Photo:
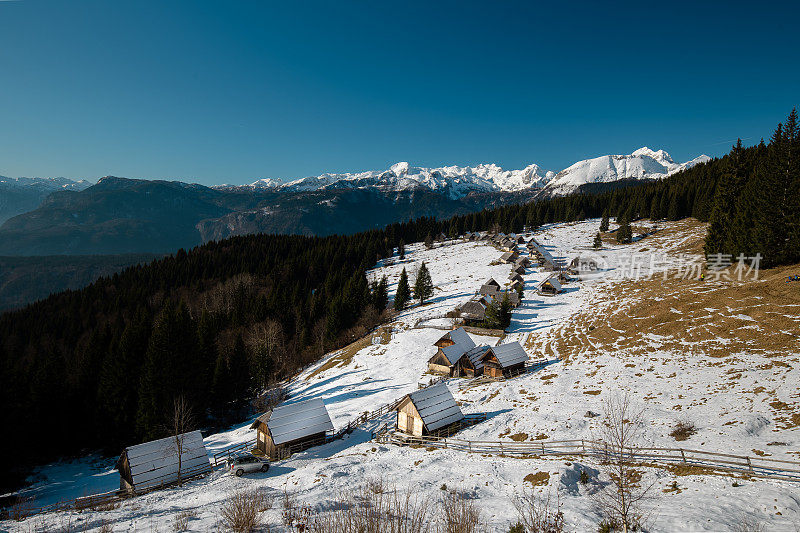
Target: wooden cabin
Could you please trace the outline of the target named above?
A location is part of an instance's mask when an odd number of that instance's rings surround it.
[[[519,274],[515,272],[512,272],[509,276],[509,280],[510,282],[517,281],[524,283],[524,278]]]
[[[562,292],[563,289],[556,275],[546,279],[539,283],[537,287],[537,292],[542,295],[553,296]]]
[[[328,413],[322,400],[314,399],[280,406],[259,416],[251,425],[251,429],[257,429],[257,438],[256,449],[260,450],[265,456],[273,460],[285,457],[294,453],[325,442],[328,432],[332,432],[334,428]]]
[[[489,347],[485,345],[465,349],[462,345],[456,344],[439,349],[435,355],[428,362],[430,372],[451,377],[474,377],[480,375],[482,371],[483,365],[480,359],[481,357]]]
[[[579,256],[577,256],[570,262],[569,267],[570,272],[577,274],[584,272],[589,272],[598,270],[598,266],[596,260]]]
[[[462,326],[448,332],[437,340],[433,345],[442,348],[456,344],[460,344],[467,349],[474,347],[475,343],[464,329]]]
[[[557,277],[559,281],[562,285],[568,283],[572,281],[572,278],[568,276],[566,272],[562,270],[560,270]]]
[[[521,266],[526,268],[530,266],[530,260],[526,257],[521,257],[513,264],[516,266]]]
[[[479,294],[484,295],[491,295],[496,293],[500,291],[500,284],[491,278],[480,287]]]
[[[515,252],[509,251],[504,253],[503,253],[500,258],[501,261],[506,263],[513,264],[519,257],[517,253]]]
[[[510,376],[524,371],[525,364],[529,359],[527,354],[517,341],[489,348],[482,356],[483,367],[483,374],[487,376],[498,378]]]
[[[525,244],[525,240],[523,236],[519,235],[521,236],[518,236],[517,241],[518,244]]]
[[[523,266],[519,265],[512,268],[511,272],[514,273],[521,275],[524,275],[526,270]]]
[[[475,323],[483,322],[485,320],[486,306],[482,301],[473,299],[463,304],[458,308],[462,318],[463,318],[467,321]]]
[[[516,280],[516,279],[511,281],[509,285],[509,290],[512,291],[508,294],[512,294],[518,297],[519,299],[517,292],[519,288],[520,287],[524,288],[524,281]]]
[[[120,475],[120,490],[131,494],[144,492],[163,486],[168,486],[182,480],[211,472],[211,466],[200,431],[193,431],[177,436],[169,437],[132,446],[125,448],[117,462],[116,467]],[[181,449],[180,460],[180,471],[178,456],[178,449]]]
[[[411,393],[401,400],[396,409],[397,413],[396,426],[397,431],[415,436],[421,436],[434,435],[452,425],[457,424],[463,420],[464,416],[449,390],[443,382]]]

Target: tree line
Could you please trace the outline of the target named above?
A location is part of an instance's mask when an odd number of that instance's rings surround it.
[[[587,189],[575,195],[489,209],[444,220],[420,218],[357,234],[314,237],[291,235],[248,235],[209,243],[103,278],[83,289],[58,293],[27,307],[0,315],[0,408],[5,428],[16,437],[0,440],[0,450],[20,467],[91,449],[113,450],[166,434],[166,417],[176,397],[184,397],[206,426],[225,423],[242,413],[242,404],[258,391],[290,376],[328,351],[352,342],[379,323],[390,301],[386,279],[369,282],[365,272],[382,259],[405,255],[405,243],[421,242],[433,235],[457,236],[469,231],[517,232],[549,223],[613,216],[628,222],[640,218],[677,220],[689,216],[712,222],[707,250],[753,251],[761,248],[772,263],[797,261],[797,125],[794,111],[785,125],[779,127],[769,145],[744,148],[737,144],[730,154],[656,182],[639,182],[613,190]],[[398,308],[403,309],[413,295],[423,302],[432,296],[432,282],[425,268],[412,288],[406,275]],[[496,322],[507,321],[505,302],[498,302]],[[748,228],[746,246],[733,240],[740,228]],[[20,469],[3,469],[6,483]]]

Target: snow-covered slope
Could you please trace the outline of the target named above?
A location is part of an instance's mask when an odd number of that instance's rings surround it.
[[[624,179],[660,179],[700,163],[706,162],[710,160],[709,156],[702,155],[685,163],[675,163],[667,152],[661,150],[655,151],[643,146],[629,155],[607,155],[578,162],[560,172],[548,183],[546,190],[555,195],[564,195],[573,192],[582,185],[593,183],[606,183]]]
[[[658,179],[710,159],[705,154],[685,163],[675,163],[664,150],[654,151],[644,147],[628,155],[609,155],[578,162],[558,173],[542,169],[534,163],[518,170],[506,170],[495,164],[481,164],[474,167],[449,166],[436,168],[415,167],[406,162],[400,162],[383,171],[367,171],[356,173],[330,173],[285,182],[281,179],[265,178],[244,187],[292,191],[312,191],[330,188],[374,188],[397,191],[421,188],[445,193],[451,198],[460,198],[472,192],[513,192],[542,188],[555,194],[568,194],[584,183],[610,182],[621,179],[640,178]]]
[[[459,432],[458,438],[476,441],[532,442],[589,438],[603,425],[603,400],[628,392],[637,406],[644,408],[649,422],[642,440],[650,445],[797,460],[798,430],[788,417],[798,402],[796,385],[800,372],[796,350],[777,353],[754,337],[752,349],[732,349],[722,357],[712,350],[731,348],[728,330],[760,327],[749,315],[765,308],[765,297],[744,295],[734,309],[721,303],[700,311],[740,322],[732,328],[710,328],[705,344],[692,343],[682,328],[675,329],[677,344],[646,330],[635,337],[618,337],[612,317],[626,314],[633,303],[629,293],[617,291],[639,277],[673,267],[691,245],[701,241],[707,227],[696,223],[660,223],[661,231],[631,245],[606,244],[600,252],[587,250],[600,220],[544,226],[535,236],[551,254],[569,260],[578,255],[595,254],[603,274],[567,284],[565,292],[551,299],[535,295],[534,286],[551,274],[532,267],[525,274],[525,293],[505,338],[473,336],[477,344],[520,341],[533,359],[550,361],[545,367],[503,382],[471,382],[452,378],[446,383],[465,413],[485,413],[488,420]],[[547,491],[560,500],[569,531],[595,531],[601,519],[591,493],[607,479],[596,477],[601,464],[592,458],[544,456],[523,458],[420,447],[410,448],[372,442],[370,431],[394,420],[391,414],[339,440],[275,463],[269,471],[238,478],[219,470],[207,477],[125,501],[107,509],[49,513],[21,523],[0,522],[0,531],[59,530],[67,522],[76,530],[97,531],[106,523],[116,531],[165,531],[173,528],[181,512],[189,514],[188,531],[220,530],[220,509],[235,490],[259,490],[276,502],[260,516],[272,531],[291,531],[283,527],[281,502],[287,493],[314,512],[326,512],[341,495],[374,480],[412,492],[439,510],[443,484],[466,494],[478,504],[488,531],[506,532],[516,519],[513,498],[527,490]],[[408,245],[406,258],[380,262],[368,277],[387,276],[393,294],[403,267],[412,273],[424,260],[436,286],[431,303],[407,309],[361,344],[333,353],[309,367],[288,384],[292,402],[322,398],[337,430],[361,414],[415,390],[430,379],[426,363],[436,349],[433,345],[450,321],[442,316],[469,298],[489,276],[504,281],[510,267],[495,263],[501,252],[484,243],[450,241],[429,250],[418,244]],[[648,531],[796,530],[800,519],[796,483],[699,470],[641,466],[643,486],[650,486]],[[119,486],[112,456],[104,461],[71,462],[43,468],[23,494],[42,504]],[[249,422],[204,439],[209,453],[255,438]],[[681,301],[690,301],[725,284],[681,281]],[[693,421],[698,432],[679,444],[670,434],[678,420]],[[647,260],[634,272],[631,260],[653,252],[664,260],[651,265]],[[799,321],[797,310],[783,302],[779,312]],[[584,312],[607,324],[589,327]],[[591,477],[588,484],[578,482],[582,469]],[[662,308],[678,304],[658,296]],[[683,318],[675,308],[676,322]]]

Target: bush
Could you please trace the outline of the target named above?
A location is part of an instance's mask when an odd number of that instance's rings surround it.
[[[257,529],[260,525],[259,509],[261,502],[261,498],[259,494],[249,491],[242,490],[231,494],[224,503],[220,512],[223,524],[227,530],[237,533],[249,533]]]
[[[669,435],[673,437],[677,441],[685,441],[690,437],[697,432],[696,426],[692,422],[685,420],[681,420],[683,421],[678,421],[674,429]]]
[[[481,524],[480,511],[478,507],[470,500],[462,494],[456,491],[449,491],[443,498],[441,511],[442,513],[442,533],[477,533],[483,529]]]
[[[320,533],[425,533],[431,532],[429,511],[426,503],[422,500],[417,499],[409,492],[402,495],[393,488],[385,488],[384,492],[376,493],[365,486],[356,492],[343,494],[334,502],[329,510],[317,514],[311,518],[309,531]]]
[[[522,526],[526,532],[537,533],[562,533],[565,529],[565,521],[558,496],[553,502],[549,492],[544,497],[527,490],[522,495],[516,498],[514,504],[518,514],[518,524]]]

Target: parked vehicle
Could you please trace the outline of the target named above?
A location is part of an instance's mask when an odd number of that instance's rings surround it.
[[[268,460],[264,458],[260,458],[250,453],[239,453],[228,459],[229,470],[238,477],[242,476],[244,473],[257,472],[267,472],[270,466]]]

